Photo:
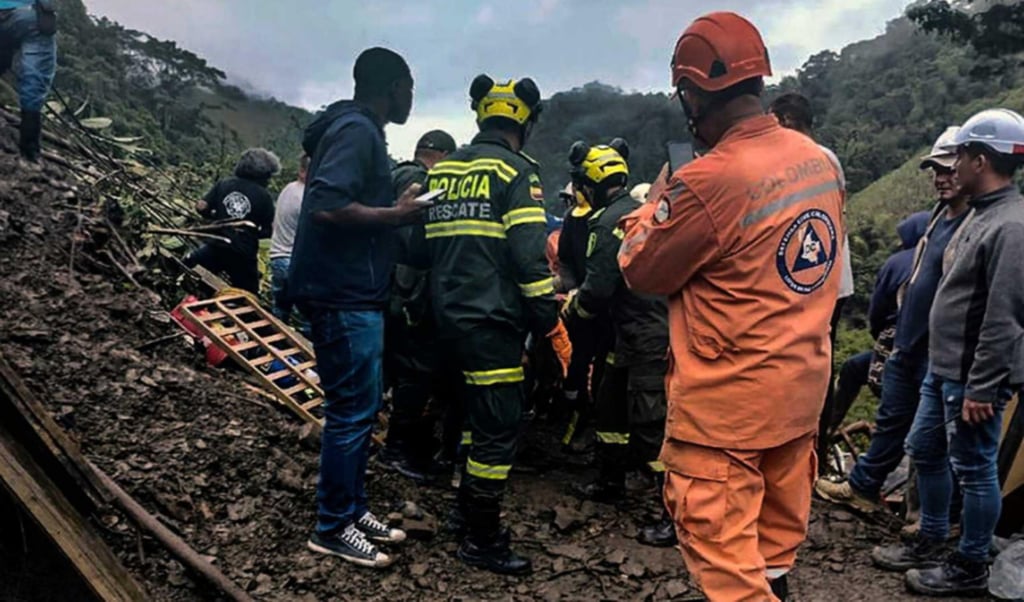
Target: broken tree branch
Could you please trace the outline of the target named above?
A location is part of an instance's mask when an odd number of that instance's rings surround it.
[[[231,239],[226,237],[187,230],[151,227],[145,232],[152,234],[198,238],[218,241],[227,244],[231,244]]]
[[[188,545],[185,541],[165,526],[155,517],[148,512],[104,472],[88,461],[88,466],[95,474],[101,483],[113,496],[116,503],[136,524],[158,540],[177,558],[188,567],[201,575],[222,592],[236,602],[252,602],[252,598],[241,588]]]

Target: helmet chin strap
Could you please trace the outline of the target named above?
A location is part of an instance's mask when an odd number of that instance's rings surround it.
[[[707,116],[694,110],[686,100],[681,90],[678,93],[678,97],[682,106],[685,115],[687,119],[687,126],[694,140],[709,149],[712,145],[699,134],[698,125]]]

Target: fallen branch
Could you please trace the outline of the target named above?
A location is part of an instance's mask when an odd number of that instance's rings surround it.
[[[188,334],[185,330],[167,335],[148,341],[137,346],[136,349],[140,351],[153,347],[166,342],[178,339]]]
[[[254,229],[258,229],[258,226],[254,223],[248,220],[235,220],[233,221],[219,222],[186,228],[188,231],[197,232],[216,230],[227,228],[239,228],[241,227]]]
[[[190,237],[218,241],[229,245],[232,241],[229,238],[221,236],[186,230],[166,228],[150,228],[146,230],[147,233],[164,235]]]
[[[252,602],[252,598],[218,569],[201,556],[182,539],[165,526],[155,517],[148,512],[104,472],[87,460],[87,464],[102,484],[113,496],[115,502],[137,525],[154,537],[187,567],[197,572],[231,599],[237,602]]]

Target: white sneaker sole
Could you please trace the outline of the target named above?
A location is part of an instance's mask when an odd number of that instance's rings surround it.
[[[393,561],[389,556],[384,556],[386,560],[372,560],[346,555],[319,545],[311,540],[307,542],[307,548],[315,552],[340,558],[350,563],[360,566],[371,568],[385,568],[391,565]]]

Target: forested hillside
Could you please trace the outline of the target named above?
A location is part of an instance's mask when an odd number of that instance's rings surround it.
[[[913,21],[905,17],[892,21],[882,36],[850,45],[838,52],[825,51],[810,57],[797,73],[769,89],[767,100],[785,91],[798,91],[809,97],[817,113],[817,134],[821,142],[835,150],[845,166],[851,195],[848,207],[858,292],[848,317],[859,324],[877,268],[892,249],[895,224],[908,213],[931,204],[927,177],[916,170],[916,158],[947,125],[960,122],[974,111],[994,105],[1024,110],[1024,72],[1019,57],[1022,2],[1009,5],[967,4],[999,13],[975,10],[974,14],[952,11],[946,3],[933,1],[912,8]],[[204,183],[224,171],[242,147],[261,144],[278,151],[290,165],[310,113],[273,100],[255,99],[226,83],[224,73],[189,51],[107,20],[90,18],[81,0],[61,0],[60,58],[53,106],[103,128],[103,136],[119,141],[140,163],[174,171],[186,182]],[[666,142],[688,138],[682,111],[666,94],[626,92],[596,81],[574,90],[557,93],[547,100],[545,113],[526,151],[540,161],[550,200],[567,179],[566,151],[577,138],[598,144],[618,135],[630,141],[633,181],[650,181],[666,158]]]
[[[931,205],[931,190],[927,175],[917,172],[917,158],[948,125],[958,123],[980,109],[997,105],[1024,111],[1024,73],[1018,56],[1008,51],[981,52],[964,40],[926,32],[908,18],[892,20],[883,36],[849,45],[839,53],[825,51],[811,57],[796,73],[768,90],[767,101],[784,92],[797,91],[809,97],[816,112],[818,139],[836,151],[846,170],[851,196],[848,208],[858,292],[847,313],[854,324],[861,324],[877,269],[895,247],[895,224],[909,213]],[[602,142],[614,136],[624,136],[631,144],[634,181],[651,180],[665,160],[665,143],[689,138],[679,105],[664,94],[629,94],[595,82],[582,88],[554,95],[549,101],[538,130],[527,151],[541,162],[549,191],[566,182],[566,151],[574,139]]]
[[[176,42],[159,40],[145,33],[129,29],[104,18],[91,19],[81,0],[58,0],[60,19],[58,38],[59,56],[51,107],[77,114],[78,119],[110,119],[110,126],[102,129],[104,136],[129,141],[137,159],[145,164],[206,166],[213,171],[222,163],[229,163],[240,149],[253,145],[267,146],[282,153],[286,160],[298,147],[302,127],[310,118],[309,112],[276,101],[253,98],[226,82],[224,73],[198,56],[177,46]]]

